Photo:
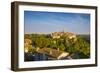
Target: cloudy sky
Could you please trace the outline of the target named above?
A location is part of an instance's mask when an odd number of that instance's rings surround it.
[[[55,32],[59,32],[64,30],[66,32],[72,32],[78,34],[89,34],[90,32],[90,14],[73,13],[69,13],[57,12],[43,12],[39,11],[41,12],[37,11],[24,11],[24,21],[25,29],[24,27],[25,33],[46,33],[44,34]]]

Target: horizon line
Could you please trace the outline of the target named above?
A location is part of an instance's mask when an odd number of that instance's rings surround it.
[[[55,32],[48,33],[38,32],[40,33],[34,32],[30,33],[23,33],[26,34],[51,34]],[[80,33],[68,32],[71,33],[79,35],[90,35],[90,33]],[[59,31],[62,32],[63,32],[63,31]],[[64,31],[64,32],[65,32],[66,31]]]

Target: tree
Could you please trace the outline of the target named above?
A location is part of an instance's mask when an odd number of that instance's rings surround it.
[[[76,54],[80,55],[76,58],[89,58],[90,56],[90,46],[89,42],[88,42],[82,38],[81,37],[77,37],[77,40],[75,41],[72,40],[74,39],[70,39],[66,36],[64,36],[64,35],[59,38],[55,38],[55,39],[51,37],[50,36],[49,34],[45,35],[46,34],[31,34],[29,35],[25,35],[25,38],[31,38],[32,40],[32,44],[36,49],[36,47],[43,48],[45,47],[53,49],[58,49],[59,47],[59,50],[69,52],[71,56],[71,54]]]
[[[78,39],[75,44],[74,46],[74,50],[73,53],[78,53],[80,55],[79,58],[86,58],[90,56],[90,47],[89,43],[84,40],[85,39],[79,38]]]
[[[57,49],[57,45],[56,40],[52,39],[50,43],[50,48]]]
[[[63,50],[64,52],[65,48],[64,44],[60,44],[58,47],[62,52]]]
[[[29,39],[31,38],[31,34],[25,34],[24,36],[25,40],[26,38]]]

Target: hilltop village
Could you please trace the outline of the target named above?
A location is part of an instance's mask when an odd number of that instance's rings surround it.
[[[90,44],[86,41],[80,37],[79,37],[73,33],[69,32],[54,32],[50,34],[25,34],[24,46],[25,48],[24,47],[25,51],[25,61],[35,61],[50,60],[55,60],[70,59],[74,59],[85,58],[89,58],[90,52]]]

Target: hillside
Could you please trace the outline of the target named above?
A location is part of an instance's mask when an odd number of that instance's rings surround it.
[[[26,51],[27,49],[26,53],[29,52],[27,53],[31,52],[29,53],[34,53],[34,49],[38,48],[42,49],[43,48],[51,48],[51,50],[56,49],[54,50],[62,51],[68,53],[69,53],[69,57],[71,57],[73,59],[80,59],[89,58],[90,56],[90,48],[89,35],[75,35],[74,33],[66,32],[53,32],[55,33],[47,34],[25,34],[25,40],[28,39],[30,39],[24,43],[28,45],[26,46],[25,45]],[[28,42],[32,42],[30,43],[28,44]]]

